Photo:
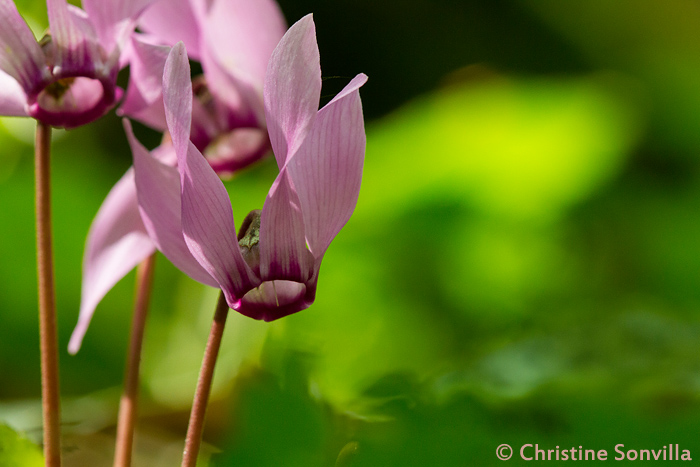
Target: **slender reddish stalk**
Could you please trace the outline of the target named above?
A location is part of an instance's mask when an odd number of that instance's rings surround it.
[[[120,402],[117,430],[117,436],[115,450],[114,467],[129,467],[131,464],[134,432],[137,415],[139,384],[139,371],[145,324],[152,285],[155,257],[153,253],[141,263],[137,270],[134,310],[129,347],[125,372],[124,389]]]
[[[54,274],[51,225],[50,184],[50,151],[51,127],[38,121],[37,126],[35,144],[35,205],[36,221],[38,289],[40,336],[43,421],[45,467],[61,467],[60,410],[57,328],[56,323]]]
[[[225,324],[228,314],[229,307],[222,291],[219,297],[202,364],[190,417],[181,467],[195,467],[201,443],[207,406],[213,378],[215,365],[219,350]]]

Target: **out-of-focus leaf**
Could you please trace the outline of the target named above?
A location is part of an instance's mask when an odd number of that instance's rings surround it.
[[[215,457],[214,466],[263,467],[285,466],[294,467],[322,467],[330,464],[330,458],[334,461],[337,453],[325,453],[324,449],[333,437],[331,413],[326,410],[323,405],[311,398],[303,383],[305,378],[297,363],[287,361],[285,365],[288,371],[296,374],[283,380],[266,373],[254,373],[240,379],[237,391],[237,407],[233,415],[237,422],[237,428],[226,452]]]
[[[39,467],[43,466],[43,457],[40,448],[28,440],[8,426],[0,424],[0,467]]]
[[[489,213],[524,219],[555,219],[568,207],[584,199],[617,174],[638,136],[643,117],[639,99],[625,78],[614,76],[592,76],[584,78],[555,80],[493,80],[477,84],[450,87],[409,104],[369,129],[365,175],[358,211],[360,216],[397,211],[405,202],[414,202],[425,196],[457,194],[463,196],[480,209]]]

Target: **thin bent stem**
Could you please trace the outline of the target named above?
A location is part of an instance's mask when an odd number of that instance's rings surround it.
[[[201,443],[204,425],[204,421],[213,378],[215,364],[217,359],[229,307],[222,291],[219,297],[200,372],[189,422],[181,467],[195,467]]]
[[[55,300],[54,271],[52,246],[50,190],[50,151],[51,127],[38,121],[37,126],[35,144],[35,203],[37,246],[37,263],[38,287],[41,366],[44,447],[45,467],[61,467],[60,410],[58,352]]]
[[[137,414],[139,383],[139,371],[145,324],[152,285],[155,257],[155,253],[141,262],[137,270],[134,310],[130,340],[125,372],[124,389],[120,402],[117,430],[117,436],[115,450],[114,467],[129,467],[131,464],[133,444],[133,438]]]

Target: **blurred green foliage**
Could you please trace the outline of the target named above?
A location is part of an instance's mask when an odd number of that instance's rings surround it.
[[[43,458],[39,448],[6,425],[0,425],[0,467],[39,467],[43,465]]]
[[[362,92],[369,135],[363,185],[356,212],[324,258],[316,303],[310,309],[270,324],[232,314],[224,338],[208,420],[203,463],[215,466],[431,466],[500,464],[494,454],[500,443],[607,449],[623,442],[627,449],[656,449],[674,442],[693,452],[700,423],[700,283],[700,132],[700,10],[689,1],[652,2],[450,1],[327,2],[292,0],[280,2],[290,22],[314,10],[325,76],[349,76],[364,70],[371,79]],[[38,347],[34,267],[31,123],[4,118],[0,135],[0,238],[5,246],[0,260],[0,419],[36,439],[40,432]],[[217,293],[188,279],[159,256],[143,359],[142,409],[135,465],[177,465],[198,369]],[[60,342],[64,348],[78,315],[82,247],[90,222],[105,195],[131,162],[119,120],[112,115],[86,128],[54,134],[54,215]],[[130,274],[101,303],[78,356],[61,355],[66,459],[74,465],[109,465],[130,319],[133,279]],[[277,169],[270,158],[227,182],[238,222],[251,210],[260,207]],[[40,30],[46,19],[41,0],[20,4]],[[141,140],[155,146],[159,136],[139,126]],[[327,79],[324,94],[343,84]]]

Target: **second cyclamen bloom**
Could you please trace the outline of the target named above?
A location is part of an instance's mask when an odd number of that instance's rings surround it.
[[[307,308],[314,301],[321,260],[330,243],[352,214],[359,194],[365,150],[365,134],[359,90],[368,77],[359,74],[327,105],[318,110],[321,88],[320,60],[312,16],[308,15],[290,28],[274,51],[267,67],[264,92],[265,114],[271,143],[280,171],[269,192],[262,211],[249,214],[237,236],[228,193],[210,165],[190,140],[192,97],[189,65],[183,44],[177,44],[168,56],[163,83],[167,122],[177,157],[177,169],[155,159],[134,137],[127,121],[126,127],[133,153],[139,207],[148,233],[161,251],[178,267],[196,280],[222,289],[231,308],[247,316],[270,321]]]
[[[83,0],[85,11],[68,4],[65,0],[46,0],[51,33],[38,42],[18,12],[12,0],[0,0],[0,115],[32,117],[45,124],[58,127],[73,128],[90,122],[102,116],[118,102],[123,92],[115,85],[120,65],[120,51],[134,27],[135,19],[151,0],[126,0],[119,2],[100,0]]]
[[[228,177],[260,159],[269,152],[270,146],[265,124],[263,101],[263,87],[266,68],[272,52],[286,31],[288,26],[275,0],[214,0],[207,2],[195,0],[159,0],[148,8],[140,18],[139,25],[142,33],[132,35],[131,73],[139,79],[132,80],[120,111],[124,115],[162,131],[166,130],[161,86],[165,61],[171,46],[181,41],[185,44],[190,59],[201,64],[202,74],[193,78],[194,93],[190,139],[205,156],[219,176]],[[152,44],[168,45],[158,48]]]

